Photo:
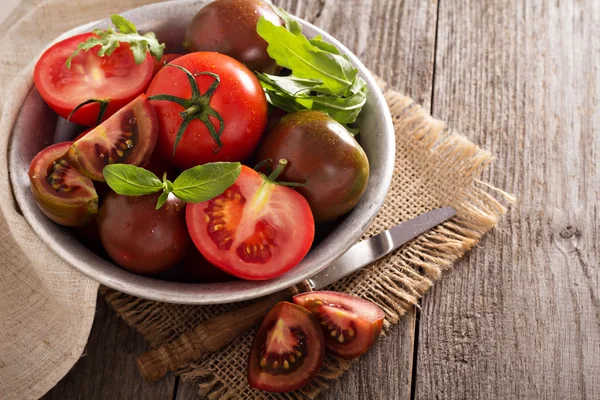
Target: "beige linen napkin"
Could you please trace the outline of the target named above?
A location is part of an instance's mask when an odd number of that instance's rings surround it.
[[[55,385],[69,370],[81,355],[87,340],[94,316],[98,284],[67,265],[38,239],[20,213],[12,196],[7,168],[9,135],[20,105],[32,86],[32,60],[59,34],[79,25],[107,17],[111,14],[157,1],[147,0],[119,0],[85,1],[52,0],[40,1],[25,0],[2,26],[0,52],[2,63],[0,83],[5,95],[0,96],[0,108],[3,112],[0,124],[0,380],[0,399],[33,399],[41,396]]]

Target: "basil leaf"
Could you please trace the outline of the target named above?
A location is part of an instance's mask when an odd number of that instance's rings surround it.
[[[155,193],[163,189],[163,182],[151,172],[137,166],[126,164],[109,164],[103,170],[103,174],[109,187],[117,193],[122,195],[137,196]]]
[[[257,23],[257,33],[268,42],[267,53],[281,66],[292,70],[293,75],[299,78],[323,80],[323,84],[318,87],[319,92],[340,96],[347,95],[357,75],[358,70],[353,67],[351,62],[343,56],[322,50],[312,45],[303,34],[295,35],[284,27],[276,26],[262,16]]]
[[[166,191],[164,191],[159,197],[157,201],[157,203],[155,209],[158,210],[164,205],[168,198],[170,192]]]
[[[67,68],[71,67],[72,59],[82,50],[86,52],[98,45],[101,46],[97,54],[99,57],[110,56],[120,45],[120,43],[129,43],[136,64],[141,64],[145,59],[148,52],[158,60],[162,57],[165,45],[159,43],[154,33],[150,32],[143,35],[139,34],[134,24],[118,14],[112,14],[111,20],[118,32],[110,27],[105,30],[96,29],[92,32],[99,37],[90,38],[78,45],[76,50],[66,61]]]
[[[189,203],[198,203],[209,200],[221,194],[235,182],[241,172],[241,163],[215,162],[194,167],[184,171],[179,176],[173,183],[173,193],[180,199]]]

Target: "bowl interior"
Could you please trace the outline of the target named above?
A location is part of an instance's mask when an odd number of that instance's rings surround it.
[[[22,106],[10,138],[9,169],[14,194],[23,214],[39,237],[54,251],[66,261],[81,272],[107,286],[126,293],[153,300],[185,304],[212,304],[246,300],[266,295],[293,285],[319,272],[342,254],[361,237],[382,205],[392,177],[394,157],[394,133],[390,115],[381,92],[366,68],[350,51],[329,35],[305,21],[299,20],[307,37],[322,35],[325,40],[336,45],[344,53],[348,54],[368,85],[368,100],[357,122],[361,132],[359,140],[369,159],[371,173],[367,189],[359,204],[347,215],[318,243],[311,250],[302,262],[284,275],[268,281],[237,281],[208,284],[172,282],[133,274],[94,253],[82,244],[73,230],[54,224],[39,211],[30,193],[27,171],[32,158],[44,148],[53,143],[72,139],[78,130],[77,126],[66,123],[55,115],[33,87]],[[171,53],[183,52],[182,44],[185,28],[197,10],[207,1],[196,0],[159,3],[124,12],[127,18],[133,21],[141,32],[154,31]],[[110,21],[106,20],[98,23],[92,27],[105,28]],[[91,30],[86,27],[80,29],[77,33]]]

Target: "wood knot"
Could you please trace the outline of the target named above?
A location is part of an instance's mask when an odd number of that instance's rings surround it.
[[[581,234],[580,233],[576,228],[571,226],[567,226],[560,232],[560,236],[563,238],[567,239],[572,237],[574,236],[578,236]]]

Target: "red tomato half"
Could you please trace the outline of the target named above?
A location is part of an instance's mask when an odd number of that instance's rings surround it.
[[[159,138],[157,146],[173,165],[183,169],[210,162],[223,161],[243,161],[252,154],[265,129],[267,120],[267,102],[260,84],[254,74],[246,67],[236,60],[223,54],[210,52],[189,53],[176,59],[158,72],[150,85],[147,94],[150,97],[162,94],[170,95],[184,100],[191,99],[192,87],[185,72],[172,65],[181,66],[194,75],[200,94],[205,94],[216,81],[215,77],[201,73],[208,72],[219,76],[220,82],[212,95],[207,98],[205,103],[197,103],[190,115],[202,116],[206,109],[206,104],[222,117],[224,126],[220,139],[223,143],[220,147],[212,136],[206,124],[198,119],[191,120],[180,141],[173,156],[174,145],[180,127],[184,121],[180,113],[185,110],[183,106],[174,102],[165,100],[153,100],[152,103],[156,110],[159,119],[160,129]],[[215,130],[219,132],[220,122],[213,115],[208,118]]]
[[[99,99],[108,100],[109,104],[103,119],[106,119],[145,91],[152,77],[153,67],[152,57],[148,54],[145,60],[137,66],[128,44],[123,43],[109,56],[101,57],[97,55],[100,45],[86,52],[82,51],[73,59],[70,70],[64,63],[73,53],[79,44],[96,35],[89,33],[84,33],[58,42],[43,53],[34,70],[34,79],[35,85],[41,96],[56,113],[65,119],[76,106],[90,99]],[[71,117],[71,121],[86,126],[95,125],[100,109],[99,103],[92,103],[81,108]]]
[[[280,275],[297,265],[310,249],[314,236],[314,220],[307,202],[303,197],[291,188],[279,185],[268,180],[252,169],[242,165],[242,172],[234,184],[221,195],[209,201],[196,204],[188,204],[186,214],[188,230],[197,248],[208,261],[230,274],[243,279],[256,280],[270,279]]]

